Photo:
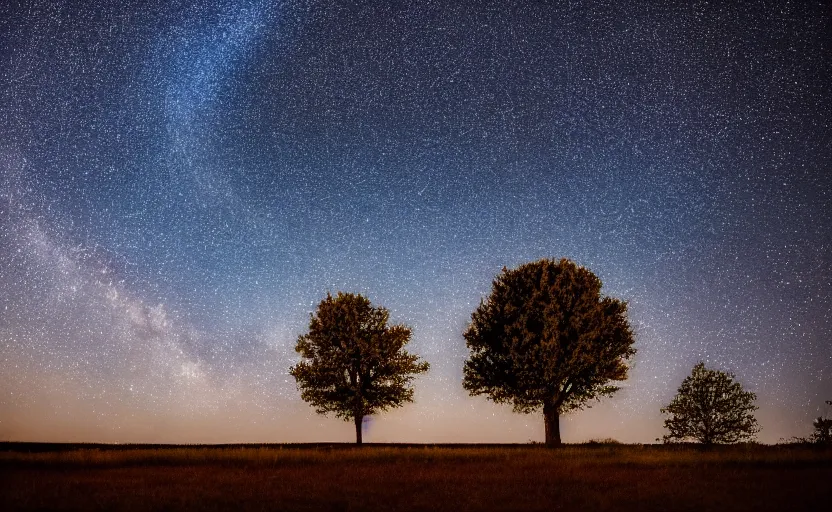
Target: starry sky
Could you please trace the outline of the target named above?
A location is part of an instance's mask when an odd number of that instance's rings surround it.
[[[703,2],[444,2],[178,0],[61,2],[32,0],[0,6],[0,441],[203,442],[352,441],[350,424],[317,415],[301,399],[287,368],[298,360],[293,345],[326,292],[362,292],[415,331],[409,349],[431,363],[431,372],[416,379],[416,402],[365,423],[367,442],[525,442],[543,440],[543,415],[519,415],[462,390],[462,365],[467,353],[461,333],[500,269],[544,257],[573,259],[601,277],[606,294],[628,300],[638,348],[630,378],[616,396],[561,419],[564,442],[611,438],[627,442],[652,442],[663,433],[660,411],[696,362],[731,372],[756,394],[764,443],[807,434],[832,395],[832,15],[828,2],[751,2],[741,7]]]

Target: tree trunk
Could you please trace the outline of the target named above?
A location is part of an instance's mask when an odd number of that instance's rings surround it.
[[[359,415],[355,415],[354,420],[355,424],[356,436],[356,445],[362,445],[363,442],[362,437],[362,428],[363,416]]]
[[[548,447],[559,447],[561,444],[561,440],[559,422],[559,416],[556,405],[551,404],[545,404],[543,410],[544,414],[545,432],[545,442]]]

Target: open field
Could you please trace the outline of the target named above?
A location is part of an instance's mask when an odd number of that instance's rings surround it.
[[[181,447],[0,444],[0,510],[224,510],[233,509],[256,510],[564,510],[815,510],[832,506],[832,451],[796,446],[742,446],[703,450],[692,447],[621,445],[570,445],[553,451],[534,445],[467,446],[447,445],[367,445],[359,449],[346,445],[254,445]]]

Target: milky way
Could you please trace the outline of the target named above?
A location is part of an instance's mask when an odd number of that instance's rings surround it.
[[[361,292],[415,330],[410,349],[431,363],[431,371],[416,381],[416,403],[370,420],[365,441],[520,442],[543,439],[542,417],[520,415],[464,393],[461,384],[464,327],[500,269],[543,257],[568,257],[596,272],[606,293],[628,301],[638,349],[630,379],[616,396],[563,419],[565,442],[611,437],[627,442],[651,442],[662,433],[660,412],[696,361],[731,372],[758,397],[762,441],[806,435],[832,395],[832,106],[828,90],[832,68],[832,12],[827,6],[765,2],[748,8],[665,2],[474,2],[375,2],[85,2],[25,2],[0,9],[0,440],[203,442],[351,440],[350,425],[313,414],[287,372],[310,313],[328,291]]]

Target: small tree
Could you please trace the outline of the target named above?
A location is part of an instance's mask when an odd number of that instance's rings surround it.
[[[601,295],[602,282],[591,272],[566,259],[556,262],[544,258],[509,271],[505,267],[493,283],[491,295],[478,306],[464,335],[471,355],[464,365],[463,387],[472,395],[484,394],[497,403],[511,403],[515,412],[528,413],[543,409],[546,445],[553,446],[561,445],[559,417],[563,413],[584,407],[587,401],[613,394],[618,388],[608,382],[626,380],[628,369],[626,361],[634,355],[634,336],[626,318],[626,302]]]
[[[670,404],[661,409],[662,413],[671,416],[664,421],[664,426],[670,432],[662,437],[665,443],[695,440],[705,445],[734,443],[753,440],[760,429],[752,412],[759,408],[754,404],[756,394],[744,390],[739,383],[734,381],[734,375],[720,371],[707,369],[701,361],[693,367],[691,375],[685,378]]]
[[[823,445],[832,445],[832,418],[821,416],[816,419],[813,423],[814,431],[811,438],[812,442]],[[827,406],[832,406],[832,401],[826,401]]]
[[[295,350],[301,354],[302,360],[290,369],[290,373],[296,380],[302,399],[313,405],[319,414],[335,413],[336,417],[355,422],[356,444],[362,444],[362,420],[366,416],[397,407],[413,400],[413,390],[409,385],[415,375],[426,372],[430,365],[402,349],[411,339],[411,329],[403,325],[388,326],[389,313],[384,307],[373,307],[368,299],[359,294],[340,293],[334,298],[329,294],[318,306],[316,313],[311,315],[308,334],[299,336]]]

